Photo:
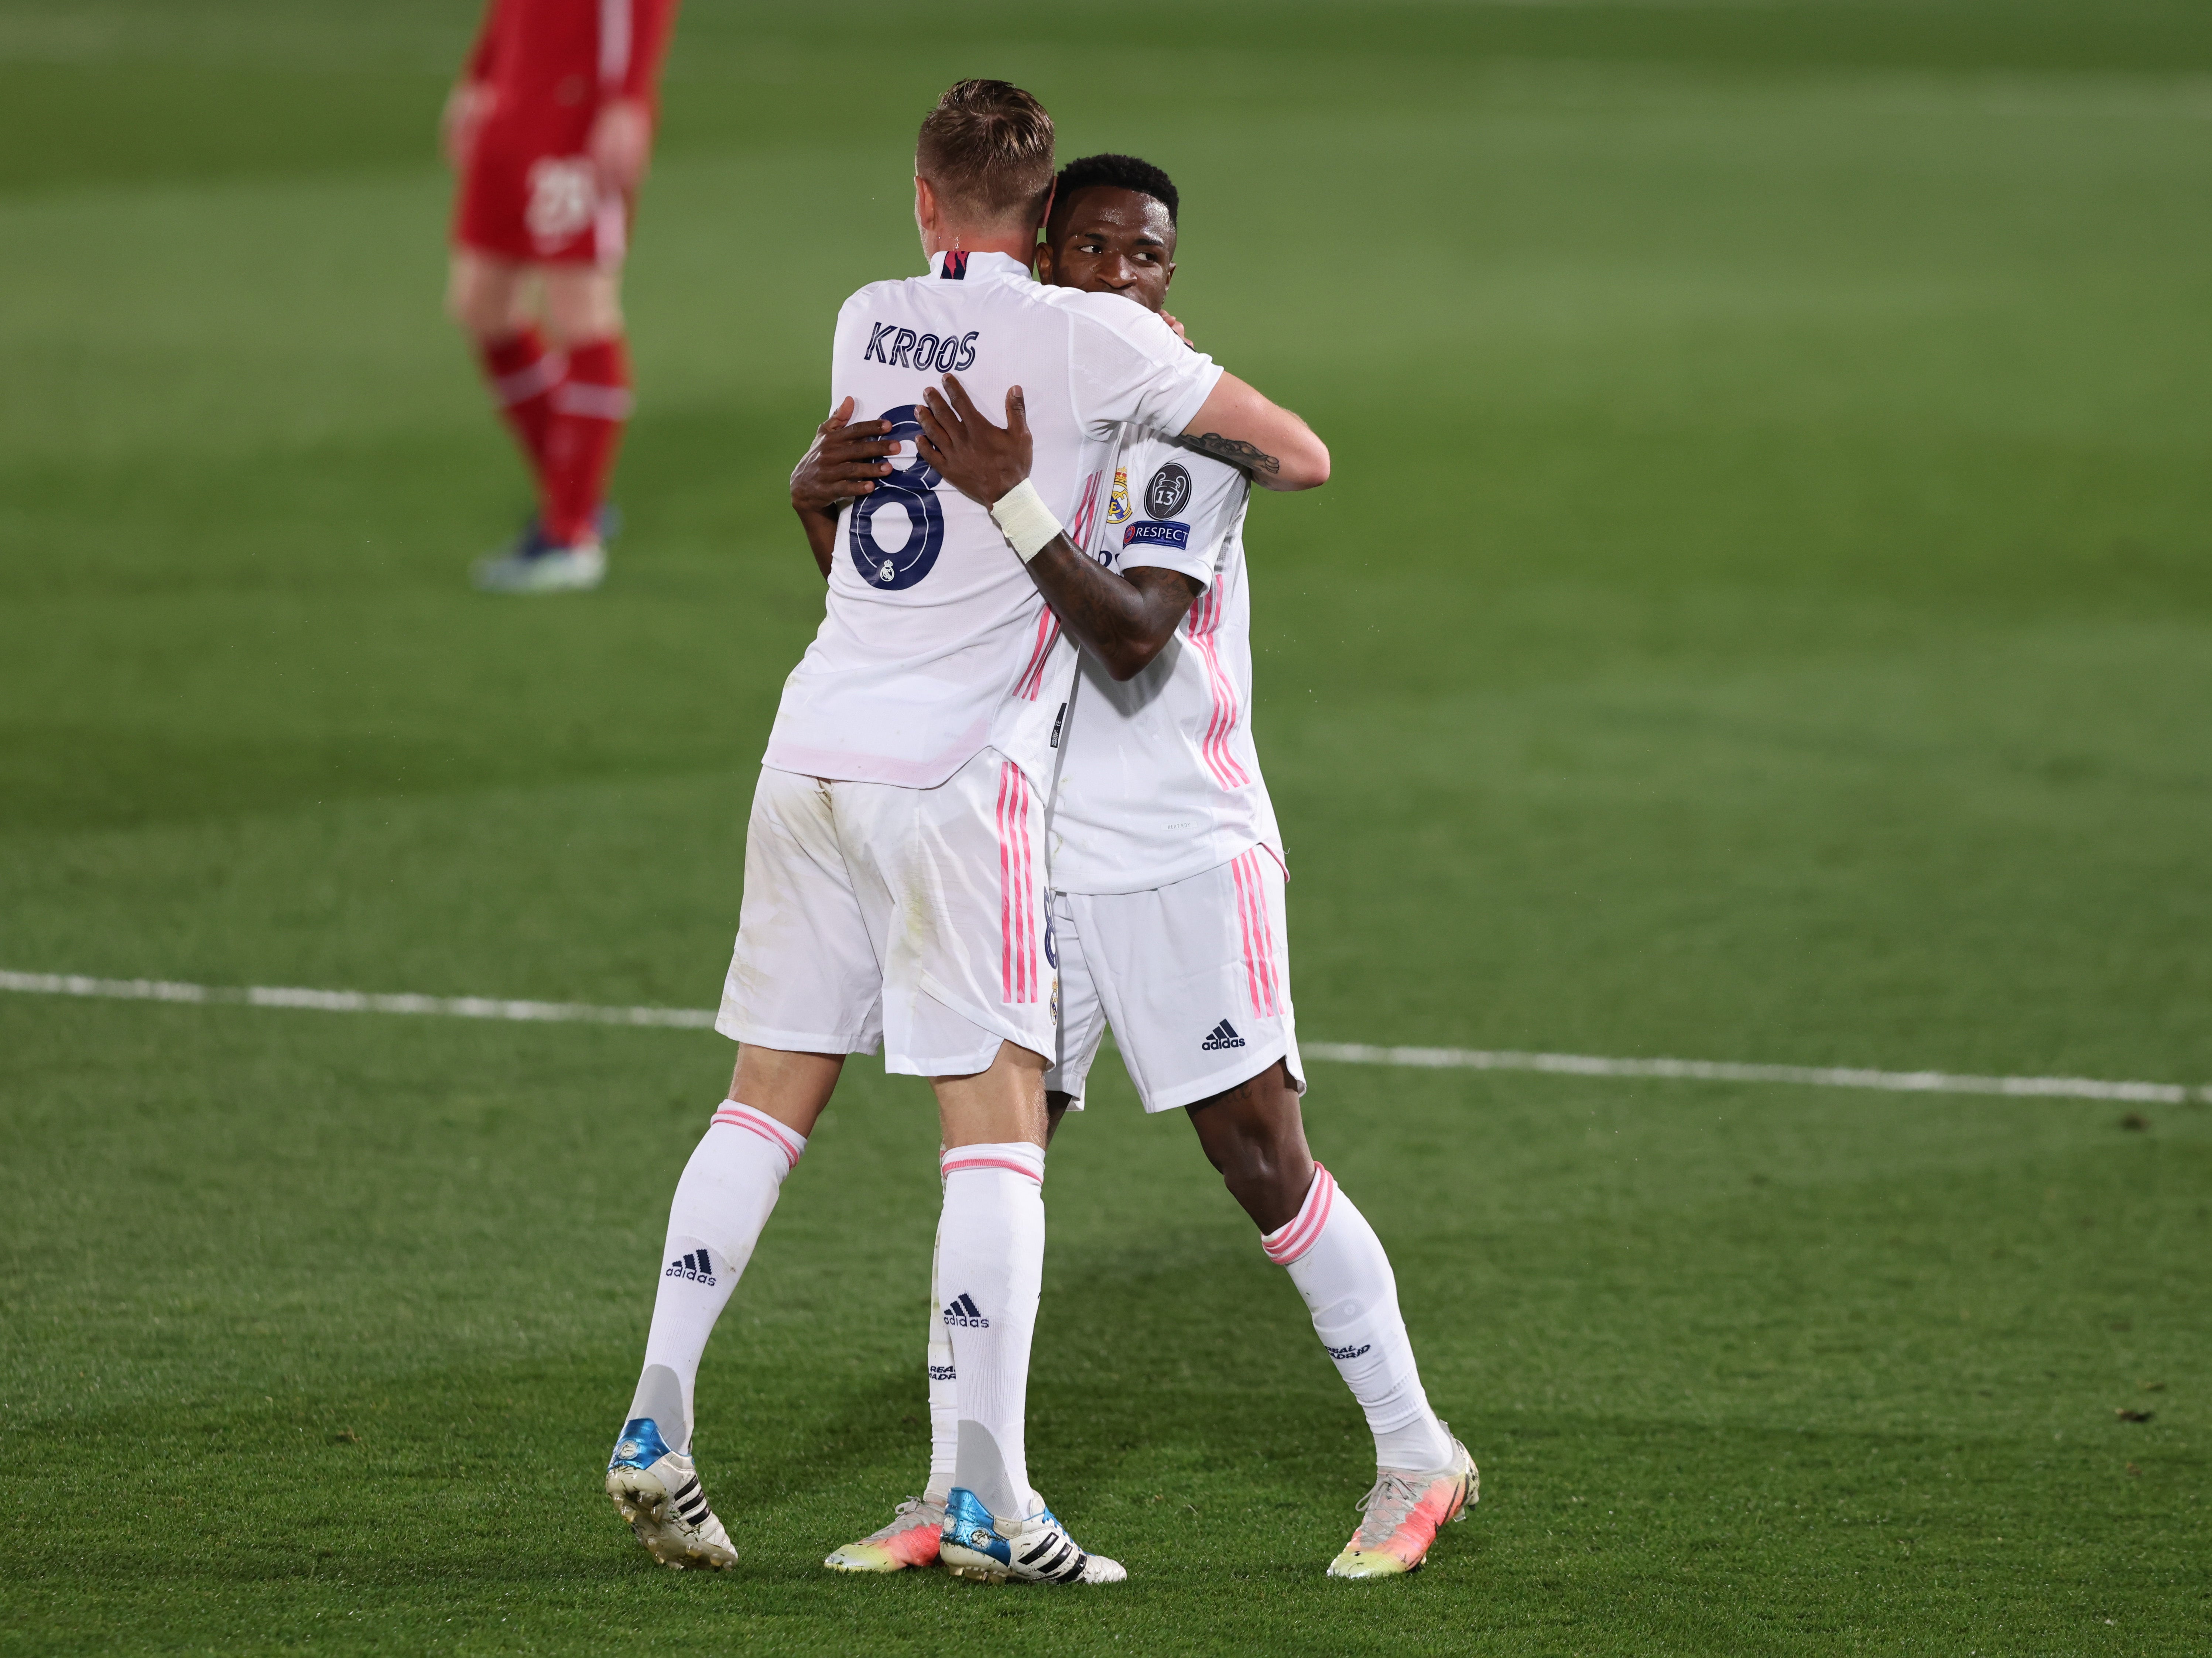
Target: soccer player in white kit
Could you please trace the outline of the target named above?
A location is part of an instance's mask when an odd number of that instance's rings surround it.
[[[717,1028],[742,1044],[731,1088],[677,1185],[642,1371],[606,1475],[607,1492],[653,1557],[671,1566],[728,1567],[735,1552],[704,1497],[690,1454],[696,1371],[706,1341],[850,1053],[884,1050],[887,1071],[930,1077],[940,1106],[944,1203],[938,1236],[945,1324],[958,1369],[955,1469],[940,1557],[975,1576],[1032,1581],[1118,1582],[1121,1567],[1078,1548],[1029,1484],[1024,1443],[1024,1391],[1043,1252],[1044,1074],[1056,1046],[1057,992],[1045,921],[1043,797],[1076,658],[1024,565],[1060,534],[1048,500],[1071,504],[1126,428],[1282,446],[1290,489],[1325,481],[1328,452],[1301,422],[1186,347],[1158,318],[1112,297],[1034,283],[1027,266],[1053,184],[1052,123],[1033,98],[1002,82],[962,82],[923,122],[916,157],[916,213],[928,274],[864,288],[840,310],[831,362],[832,397],[902,444],[877,486],[837,517],[824,623],[785,688],[748,823],[744,898]],[[915,402],[939,374],[956,370],[994,398],[1018,383],[1033,388],[1037,441],[1029,481],[985,506],[951,489],[914,450]]]
[[[1062,999],[1058,1061],[1046,1080],[1052,1125],[1081,1101],[1086,1075],[1109,1023],[1147,1112],[1186,1108],[1206,1152],[1308,1303],[1317,1334],[1369,1418],[1379,1467],[1362,1526],[1328,1569],[1336,1576],[1395,1576],[1420,1565],[1440,1524],[1462,1515],[1479,1489],[1473,1460],[1428,1406],[1401,1315],[1389,1260],[1370,1227],[1307,1148],[1297,1099],[1304,1085],[1288,981],[1284,850],[1249,729],[1251,661],[1243,530],[1249,495],[1247,474],[1179,439],[1130,429],[1109,471],[1088,477],[1069,537],[1031,564],[1063,624],[1085,647],[1049,811],[1051,909]],[[1039,267],[1047,280],[1123,295],[1158,311],[1172,275],[1177,194],[1164,173],[1132,157],[1103,155],[1071,163],[1060,176]],[[958,1363],[933,1322],[929,1360],[933,1459],[926,1491],[879,1532],[830,1556],[832,1567],[876,1572],[927,1564],[936,1554],[936,1515],[953,1480],[952,1406]],[[1024,475],[1021,410],[1003,430],[981,417],[961,388],[925,400],[923,452],[955,488],[994,501]],[[793,485],[817,496],[881,473],[866,444],[826,441]],[[1267,459],[1212,444],[1252,465]]]

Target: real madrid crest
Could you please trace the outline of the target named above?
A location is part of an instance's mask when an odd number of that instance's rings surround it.
[[[1127,489],[1127,473],[1126,469],[1117,469],[1108,508],[1107,520],[1109,525],[1120,525],[1127,522],[1132,517]]]

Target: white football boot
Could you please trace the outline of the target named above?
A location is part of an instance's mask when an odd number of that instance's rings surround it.
[[[1086,1552],[1075,1544],[1048,1509],[1023,1521],[999,1522],[971,1491],[956,1486],[948,1498],[938,1557],[954,1576],[988,1582],[1116,1583],[1126,1580],[1127,1570],[1119,1562]]]
[[[881,1573],[937,1564],[946,1503],[926,1496],[921,1499],[908,1498],[897,1506],[892,1521],[866,1538],[842,1546],[826,1558],[824,1564],[830,1569],[855,1573]]]
[[[724,1527],[708,1506],[690,1456],[668,1448],[652,1418],[639,1418],[626,1424],[608,1467],[605,1487],[619,1513],[655,1560],[672,1569],[725,1570],[735,1566],[738,1557]]]

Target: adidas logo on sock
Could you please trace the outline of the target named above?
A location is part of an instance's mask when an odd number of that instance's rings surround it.
[[[710,1263],[708,1251],[702,1248],[670,1262],[663,1276],[686,1279],[713,1287],[716,1283]]]
[[[1341,1347],[1327,1347],[1326,1351],[1333,1360],[1341,1362],[1358,1357],[1370,1351],[1371,1344],[1364,1344],[1355,1346],[1348,1345]]]
[[[964,1292],[945,1306],[942,1315],[943,1321],[949,1327],[979,1328],[990,1327],[990,1321],[982,1315],[970,1296]]]
[[[1237,1033],[1228,1020],[1224,1017],[1207,1035],[1201,1042],[1202,1052],[1241,1048],[1246,1045],[1243,1038]]]

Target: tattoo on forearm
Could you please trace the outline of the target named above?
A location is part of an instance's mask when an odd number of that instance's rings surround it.
[[[1170,440],[1176,446],[1218,459],[1248,472],[1264,471],[1271,474],[1280,472],[1280,461],[1246,441],[1210,433],[1202,434],[1180,434]]]

